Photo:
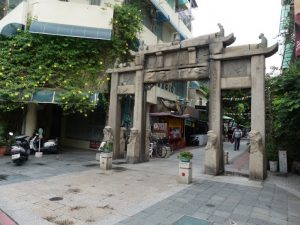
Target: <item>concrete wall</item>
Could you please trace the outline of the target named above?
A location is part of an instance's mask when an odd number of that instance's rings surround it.
[[[178,99],[178,96],[172,93],[160,88],[156,86],[155,86],[150,89],[152,90],[147,91],[147,103],[156,104],[157,104],[157,98],[159,98],[160,97],[168,100],[175,101]]]
[[[99,28],[110,29],[112,28],[111,21],[113,14],[113,7],[106,7],[103,5],[99,6],[91,5],[84,5],[76,3],[69,2],[55,1],[43,1],[41,0],[37,3],[32,5],[31,12],[32,17],[37,19],[38,21],[52,23],[70,25]],[[85,4],[85,0],[81,2]],[[79,0],[76,1],[79,2]]]

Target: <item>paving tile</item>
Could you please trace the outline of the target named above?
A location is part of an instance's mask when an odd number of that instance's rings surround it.
[[[53,168],[44,166],[48,179],[40,179],[41,173],[36,165],[31,178],[29,171],[23,176],[23,182],[17,181],[20,177],[15,177],[14,183],[10,184],[0,185],[1,196],[0,207],[3,207],[20,221],[25,218],[27,223],[31,225],[37,223],[34,221],[43,221],[38,224],[49,223],[41,218],[44,216],[54,215],[61,219],[65,217],[76,220],[76,225],[87,224],[87,218],[95,219],[94,225],[110,225],[114,224],[125,225],[146,225],[165,224],[169,225],[176,221],[184,215],[189,215],[201,219],[215,221],[215,224],[230,225],[229,220],[233,220],[239,225],[251,224],[262,225],[292,225],[299,224],[297,215],[300,201],[299,197],[291,194],[271,183],[266,182],[261,185],[254,186],[244,179],[239,183],[234,183],[237,179],[233,177],[222,178],[218,177],[205,177],[199,173],[193,173],[196,181],[190,185],[181,185],[176,182],[176,172],[178,168],[178,160],[172,157],[162,160],[156,159],[148,163],[132,165],[127,164],[121,167],[127,168],[123,172],[109,171],[102,171],[98,168],[89,168],[82,166],[93,161],[80,162],[80,160],[67,161],[63,163],[74,164],[67,167],[59,164],[61,162],[53,160]],[[56,196],[63,193],[64,197],[62,201],[48,204],[50,197]],[[86,207],[80,211],[70,211],[71,206],[82,205]],[[66,193],[71,188],[81,189],[80,193],[74,194]],[[13,193],[13,199],[20,199],[21,201],[12,200],[11,193]],[[19,211],[26,207],[28,211]],[[199,162],[204,157],[198,157]],[[32,180],[26,181],[29,176]],[[22,169],[17,172],[22,174]],[[196,163],[192,165],[197,167]]]

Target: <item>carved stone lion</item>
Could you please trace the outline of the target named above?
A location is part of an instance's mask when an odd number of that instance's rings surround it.
[[[258,152],[258,151],[262,153],[263,151],[262,137],[260,133],[260,132],[253,130],[249,132],[250,144],[251,146],[250,150],[250,154],[252,154]]]
[[[268,43],[267,39],[262,32],[259,36],[259,39],[261,39],[261,44],[260,42],[259,47],[260,47],[264,48],[267,47]]]
[[[205,148],[205,173],[210,174],[214,174],[215,176],[218,172],[218,168],[217,163],[218,165],[217,158],[217,141],[218,137],[217,136],[214,132],[213,130],[209,130],[207,134],[208,139],[207,144]]]
[[[207,144],[205,150],[211,150],[216,151],[217,135],[211,130],[209,131],[208,131],[207,135],[208,139]]]
[[[136,143],[136,142],[138,138],[138,129],[132,128],[130,133],[129,140],[129,144],[133,144]]]
[[[216,32],[216,37],[224,37],[225,32],[223,26],[219,23],[217,24],[220,30],[217,34]]]
[[[113,143],[114,139],[112,131],[112,128],[109,126],[105,126],[105,128],[103,130],[104,135],[103,142],[106,142]]]

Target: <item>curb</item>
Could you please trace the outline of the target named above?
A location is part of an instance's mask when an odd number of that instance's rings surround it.
[[[0,211],[0,224],[3,225],[18,225],[18,223],[17,223],[9,216],[1,210]]]

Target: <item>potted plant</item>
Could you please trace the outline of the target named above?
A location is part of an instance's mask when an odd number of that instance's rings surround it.
[[[266,155],[269,162],[270,171],[272,172],[276,172],[278,167],[278,152],[276,144],[275,139],[271,137],[270,137],[266,139],[266,143],[265,147],[266,151]]]
[[[112,151],[112,143],[107,142],[100,148],[100,152],[107,153],[111,153]]]
[[[113,157],[112,150],[113,144],[109,142],[107,142],[102,146],[100,148],[100,168],[107,170],[111,169],[112,167],[112,155]]]
[[[179,158],[181,162],[191,162],[189,161],[193,158],[193,154],[191,152],[187,151],[181,151],[179,154],[178,158]]]
[[[6,127],[4,123],[0,123],[0,156],[3,156],[6,152],[8,144],[8,142],[6,138]]]

